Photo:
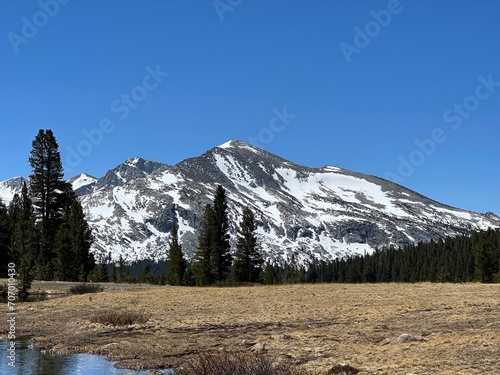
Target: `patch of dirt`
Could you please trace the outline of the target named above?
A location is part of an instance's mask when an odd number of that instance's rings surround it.
[[[18,305],[17,330],[21,335],[33,335],[35,345],[61,353],[86,352],[101,354],[118,361],[120,366],[134,369],[176,367],[200,352],[247,351],[257,343],[265,344],[265,353],[278,361],[292,362],[309,368],[326,371],[342,364],[362,370],[362,374],[500,374],[500,363],[497,359],[500,352],[500,285],[464,284],[426,284],[390,284],[350,285],[340,284],[265,286],[232,288],[205,288],[163,287],[120,284],[103,284],[106,292],[68,297]],[[147,313],[149,320],[144,323],[117,327],[94,323],[97,314],[120,309]],[[419,339],[401,343],[396,340],[404,333]],[[7,332],[6,318],[0,321],[0,334]],[[50,287],[57,289],[57,282]]]

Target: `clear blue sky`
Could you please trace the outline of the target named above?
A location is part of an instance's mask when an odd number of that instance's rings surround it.
[[[41,127],[54,129],[69,178],[84,171],[98,177],[128,158],[136,156],[172,164],[199,154],[232,138],[246,141],[300,164],[315,167],[330,165],[393,179],[429,197],[454,206],[484,212],[489,210],[500,214],[500,146],[500,4],[497,0],[471,1],[456,0],[308,1],[289,0],[151,1],[114,0],[98,1],[55,0],[29,1],[7,0],[0,2],[0,116],[1,136],[0,180],[31,173],[27,162],[33,138]],[[94,135],[94,144],[88,143],[84,131]]]

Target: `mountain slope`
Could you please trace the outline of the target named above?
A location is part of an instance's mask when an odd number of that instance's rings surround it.
[[[243,142],[232,140],[197,157],[187,159],[173,166],[133,157],[108,172],[100,179],[84,174],[69,180],[79,196],[96,239],[93,251],[99,258],[110,257],[116,259],[121,255],[128,260],[148,258],[160,259],[166,256],[170,231],[173,225],[178,225],[180,240],[189,259],[193,256],[197,246],[197,235],[205,205],[211,203],[216,186],[220,184],[227,190],[232,242],[233,246],[244,206],[249,206],[255,214],[259,244],[267,258],[274,261],[290,260],[293,255],[297,261],[304,262],[314,259],[326,260],[352,253],[370,252],[377,247],[406,244],[462,234],[475,230],[500,227],[500,217],[490,213],[484,214],[462,210],[441,204],[395,183],[379,178],[331,166],[312,168],[301,166]],[[7,202],[22,188],[23,178],[16,178],[0,183],[0,196]]]
[[[6,204],[10,203],[15,194],[20,194],[23,186],[23,182],[27,180],[22,177],[16,177],[5,181],[0,182],[0,199]]]

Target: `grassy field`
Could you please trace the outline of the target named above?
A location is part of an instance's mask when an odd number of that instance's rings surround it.
[[[256,344],[264,344],[264,352],[278,362],[289,362],[321,372],[344,362],[366,374],[500,374],[500,285],[464,284],[425,284],[301,285],[265,286],[230,288],[194,288],[109,284],[102,293],[66,297],[18,305],[17,329],[20,334],[34,335],[35,344],[61,353],[84,352],[103,354],[129,368],[177,367],[202,352],[247,352]],[[137,324],[119,325],[106,324],[115,315],[138,316]],[[35,284],[34,289],[67,290],[70,284],[58,283]],[[413,335],[413,341],[399,343],[396,339],[403,334]],[[0,319],[0,334],[5,334],[7,329],[6,319]]]

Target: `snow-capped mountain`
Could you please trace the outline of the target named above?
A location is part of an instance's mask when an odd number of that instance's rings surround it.
[[[23,182],[27,180],[22,177],[16,177],[5,181],[0,182],[0,200],[2,200],[4,204],[8,204],[11,201],[15,194],[20,194],[23,186]]]
[[[387,180],[331,166],[312,168],[301,166],[243,142],[233,140],[210,150],[200,156],[185,160],[173,166],[137,158],[129,159],[97,180],[85,174],[70,180],[79,195],[96,239],[94,250],[97,256],[109,256],[116,260],[120,255],[129,260],[148,258],[160,259],[165,257],[171,228],[177,224],[184,251],[191,257],[196,250],[198,232],[205,205],[211,203],[216,186],[220,183],[227,191],[233,245],[244,206],[249,206],[255,214],[260,247],[269,259],[278,261],[289,260],[292,253],[300,263],[312,259],[329,259],[351,253],[369,252],[379,246],[400,245],[439,238],[448,235],[465,234],[475,229],[500,228],[500,217],[490,213],[484,214],[462,210],[441,204]]]
[[[376,246],[400,245],[466,233],[472,230],[500,227],[500,217],[461,210],[441,204],[403,187],[386,180],[330,166],[322,168],[310,168],[298,165],[240,141],[230,141],[199,156],[185,160],[173,166],[136,159],[129,159],[98,181],[93,192],[82,196],[82,202],[96,236],[95,251],[116,258],[121,254],[127,259],[160,258],[165,257],[170,230],[174,224],[179,226],[181,242],[188,256],[192,256],[197,247],[197,233],[205,205],[212,201],[215,188],[219,183],[227,190],[232,238],[233,242],[244,206],[248,206],[255,212],[261,249],[272,260],[287,260],[294,254],[301,262],[310,259],[329,259],[353,252],[372,251]]]

